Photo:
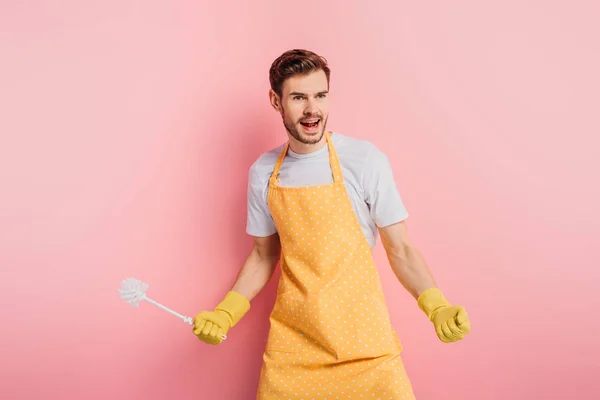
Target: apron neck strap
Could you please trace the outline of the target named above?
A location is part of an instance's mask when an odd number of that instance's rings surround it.
[[[329,159],[334,181],[335,183],[339,183],[343,182],[343,177],[339,160],[336,149],[333,145],[330,135],[326,130],[325,135],[329,152]],[[281,166],[286,156],[289,149],[289,140],[285,145],[276,162],[274,166],[273,172],[269,180],[272,185],[277,185],[279,182],[279,174]]]

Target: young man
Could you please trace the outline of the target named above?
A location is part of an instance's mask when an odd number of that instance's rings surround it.
[[[400,283],[417,301],[418,306],[430,320],[440,340],[447,343],[463,339],[470,330],[470,324],[464,307],[451,305],[437,286],[422,256],[410,241],[404,221],[408,215],[395,184],[391,168],[385,155],[370,142],[327,131],[330,70],[324,58],[305,50],[290,50],[274,61],[270,70],[270,103],[281,116],[288,135],[287,143],[261,155],[251,168],[249,176],[247,232],[254,237],[255,245],[243,266],[234,285],[214,311],[203,311],[194,318],[194,334],[205,343],[220,344],[225,334],[250,310],[250,302],[266,286],[279,260],[282,271],[274,307],[270,316],[270,326],[256,399],[415,399],[400,356],[402,346],[391,324],[379,277],[372,256],[372,250],[380,234],[391,266]]]

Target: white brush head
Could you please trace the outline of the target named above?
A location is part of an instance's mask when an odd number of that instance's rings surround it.
[[[137,279],[133,278],[126,278],[121,283],[121,287],[119,290],[119,294],[120,298],[129,304],[138,307],[140,302],[145,299],[145,294],[149,286],[149,285]]]

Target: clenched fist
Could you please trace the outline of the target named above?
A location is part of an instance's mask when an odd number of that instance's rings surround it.
[[[421,293],[418,299],[419,308],[424,312],[433,324],[437,335],[440,340],[445,343],[455,342],[463,339],[471,330],[471,324],[468,318],[467,312],[463,306],[452,306],[445,298],[441,291],[437,288],[430,288]]]
[[[229,291],[223,300],[218,305],[214,311],[202,311],[194,317],[193,333],[202,341],[208,344],[216,345],[222,343],[224,337],[227,333],[250,309],[250,303],[248,299],[241,294],[233,291]]]

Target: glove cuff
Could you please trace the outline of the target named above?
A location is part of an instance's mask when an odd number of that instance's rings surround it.
[[[250,307],[250,303],[248,299],[240,293],[233,291],[229,291],[222,301],[219,303],[215,309],[215,311],[221,311],[226,313],[229,318],[230,322],[230,327],[232,327],[238,323],[245,314],[249,311]]]
[[[418,305],[421,310],[427,315],[428,319],[432,320],[435,315],[441,308],[450,307],[451,305],[446,299],[440,289],[436,287],[432,287],[422,292],[419,296],[417,300]]]

